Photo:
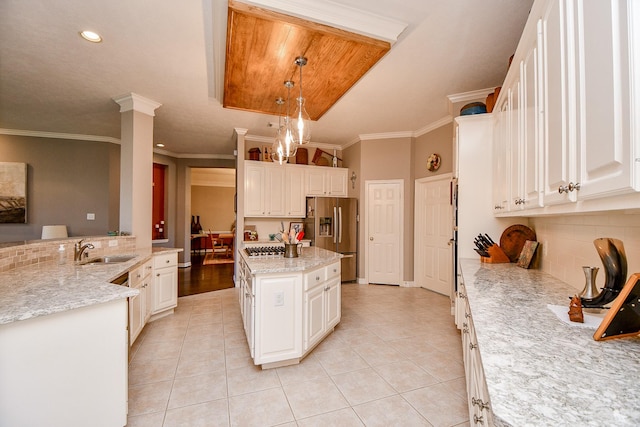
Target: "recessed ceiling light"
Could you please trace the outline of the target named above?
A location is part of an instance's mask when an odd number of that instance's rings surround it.
[[[81,37],[90,42],[97,43],[101,43],[102,39],[100,35],[92,31],[86,30],[85,30],[78,33],[82,36]]]
[[[162,143],[157,143],[156,146],[161,148],[166,146]]]

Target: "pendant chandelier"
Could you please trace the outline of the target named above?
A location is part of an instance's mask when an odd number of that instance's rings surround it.
[[[279,121],[277,133],[272,148],[272,160],[281,164],[285,163],[290,157],[296,156],[298,144],[295,141],[292,132],[290,115],[290,91],[294,84],[292,81],[285,81],[284,84],[288,91],[287,102],[287,110],[283,120],[282,114],[279,114]],[[284,100],[281,98],[277,98],[276,102],[281,110]]]
[[[301,145],[309,143],[311,139],[311,120],[304,106],[305,100],[303,97],[302,82],[302,67],[307,64],[307,58],[302,56],[296,58],[295,63],[299,68],[299,96],[297,100],[296,110],[293,117],[291,117],[290,124],[292,135],[296,144]]]

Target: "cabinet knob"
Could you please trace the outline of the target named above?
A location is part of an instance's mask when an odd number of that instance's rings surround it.
[[[564,186],[560,185],[558,189],[559,194],[561,194],[565,192],[569,193],[569,188],[568,186]]]
[[[478,417],[477,415],[474,415],[474,424],[484,424],[483,417],[483,416]]]
[[[582,184],[578,183],[573,184],[575,183],[570,182],[568,186],[568,190],[571,192],[575,190],[575,191],[579,191]]]
[[[478,347],[477,344],[470,343],[469,348],[470,346],[470,350],[476,349]]]
[[[158,273],[155,275],[158,277],[160,277],[160,274]]]
[[[375,239],[372,237],[370,237],[370,241],[373,241]]]

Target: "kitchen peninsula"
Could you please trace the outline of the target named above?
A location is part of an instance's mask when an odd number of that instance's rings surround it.
[[[64,426],[121,426],[126,424],[128,375],[129,312],[128,299],[138,299],[140,290],[111,283],[115,279],[159,259],[164,261],[183,249],[135,249],[135,237],[95,237],[90,239],[96,247],[86,263],[77,263],[72,260],[73,251],[68,250],[61,265],[57,253],[60,244],[70,248],[78,239],[35,241],[0,247],[0,258],[4,262],[0,280],[0,355],[0,425],[24,426],[31,425]],[[97,257],[102,259],[112,257],[111,262],[90,262]]]
[[[285,258],[281,256],[269,256],[251,257],[244,251],[240,251],[239,273],[240,287],[239,299],[245,331],[251,355],[256,365],[262,365],[263,369],[298,363],[305,356],[332,331],[341,319],[341,307],[340,254],[315,247],[302,247],[297,258]]]
[[[637,383],[640,376],[640,337],[598,341],[593,340],[594,329],[560,320],[546,305],[569,307],[569,299],[576,291],[567,284],[542,271],[521,269],[513,264],[487,264],[473,259],[462,259],[456,302],[456,322],[462,333],[463,347],[471,421],[477,420],[485,425],[538,426],[636,426],[640,417],[640,388]]]

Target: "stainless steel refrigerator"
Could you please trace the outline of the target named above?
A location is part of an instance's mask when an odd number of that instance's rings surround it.
[[[357,277],[357,258],[358,206],[356,198],[312,197],[307,197],[307,216],[305,220],[305,238],[309,238],[314,246],[340,253],[344,255],[341,262],[341,278],[343,282],[355,281]]]

